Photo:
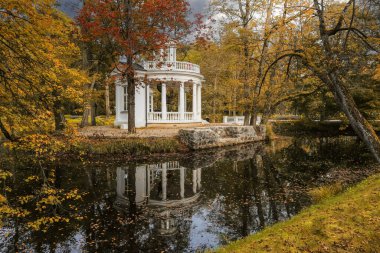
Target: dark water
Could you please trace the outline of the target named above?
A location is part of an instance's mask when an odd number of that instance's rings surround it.
[[[374,162],[357,138],[347,137],[338,138],[296,138],[276,141],[268,144],[257,144],[190,154],[167,160],[145,163],[138,163],[101,160],[52,165],[47,169],[42,170],[39,166],[20,166],[15,163],[11,169],[13,176],[8,184],[12,191],[7,194],[10,203],[31,211],[26,217],[15,219],[8,219],[0,233],[0,245],[3,252],[21,251],[34,252],[193,252],[216,247],[256,232],[279,221],[285,220],[295,215],[303,208],[311,204],[308,189],[323,184],[341,180],[350,182],[366,175],[365,169]],[[32,196],[36,201],[42,198],[40,188],[46,183],[63,196],[76,188],[83,199],[65,199],[53,208],[37,211],[34,203],[20,205],[20,196]],[[67,218],[66,222],[53,223],[45,227],[46,232],[33,230],[27,225],[46,216],[50,217],[55,215]],[[29,177],[42,174],[47,179],[42,183]]]

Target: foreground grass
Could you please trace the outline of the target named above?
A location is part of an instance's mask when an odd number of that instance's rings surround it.
[[[257,234],[231,244],[223,248],[217,250],[216,252],[380,252],[380,173],[369,178],[358,185],[337,196],[326,199],[319,204],[311,207],[305,210],[301,213],[288,221],[280,223],[268,228]]]
[[[109,116],[111,117],[107,118],[104,116],[97,116],[96,119],[97,126],[113,126],[115,119],[115,117],[113,116]],[[69,115],[65,115],[66,122],[68,126],[77,127],[79,126],[82,120],[82,117],[78,116],[79,117],[74,117]],[[89,122],[91,122],[91,118],[89,116],[88,121]]]

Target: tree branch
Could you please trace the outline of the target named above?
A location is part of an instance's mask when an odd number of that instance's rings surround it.
[[[333,34],[337,33],[335,31],[339,30],[342,26],[344,18],[344,16],[347,12],[351,5],[354,1],[355,0],[349,0],[346,4],[343,10],[342,11],[338,21],[334,29],[327,31],[327,33],[330,37],[330,34],[335,33]]]
[[[3,134],[5,137],[7,139],[13,142],[17,140],[16,139],[14,136],[9,133],[4,124],[3,124],[1,120],[0,121],[0,129]]]
[[[355,16],[356,12],[355,14],[355,3],[357,2],[353,1],[353,9],[351,18],[349,28],[352,28]],[[346,49],[348,40],[349,39],[350,31],[352,30],[348,30],[348,32],[347,32],[345,40],[343,44],[343,49]]]
[[[264,83],[267,76],[269,72],[277,63],[283,59],[287,58],[288,57],[292,58],[297,57],[303,59],[305,58],[303,54],[301,54],[302,51],[297,52],[296,50],[296,52],[283,55],[279,57],[269,66],[268,67],[264,74],[264,75],[260,83],[260,90],[258,94],[259,96],[261,92],[261,88]]]
[[[335,35],[337,33],[344,31],[352,31],[366,46],[370,49],[379,53],[380,51],[380,50],[371,45],[367,40],[368,37],[361,31],[359,29],[352,27],[348,27],[346,28],[341,28],[336,31],[335,32],[335,33],[331,35]]]
[[[310,91],[301,92],[290,95],[286,97],[284,97],[276,101],[273,105],[273,106],[277,106],[282,103],[287,101],[295,99],[302,96],[306,96],[311,95],[319,91],[323,86],[321,85],[319,86],[318,86],[314,89]]]

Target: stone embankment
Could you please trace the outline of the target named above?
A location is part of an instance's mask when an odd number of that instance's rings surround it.
[[[211,126],[209,127],[205,127],[185,129],[181,129],[179,132],[179,138],[181,142],[191,149],[194,150],[204,149],[218,147],[229,146],[260,141],[265,140],[265,128],[261,126],[258,132],[251,126]]]

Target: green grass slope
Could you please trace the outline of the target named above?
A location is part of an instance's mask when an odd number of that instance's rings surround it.
[[[216,250],[216,252],[380,252],[380,174],[369,178],[358,185],[337,196],[329,198],[316,205],[306,209],[298,215],[288,221],[280,223],[268,228],[261,232],[231,244],[223,248]]]

